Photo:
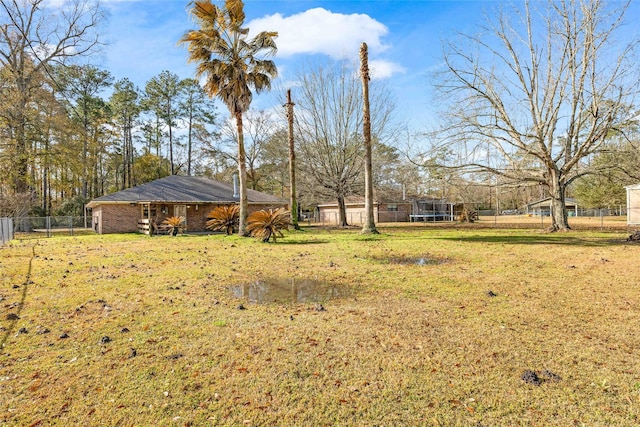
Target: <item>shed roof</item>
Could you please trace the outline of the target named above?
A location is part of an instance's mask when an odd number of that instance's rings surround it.
[[[216,181],[203,177],[196,177],[172,175],[147,183],[94,199],[88,203],[87,207],[92,208],[101,204],[142,203],[148,202],[161,203],[238,203],[240,197],[234,197],[233,185]],[[277,197],[248,188],[247,193],[248,202],[256,204],[282,204],[287,202]]]
[[[538,201],[533,202],[526,205],[527,208],[531,208],[548,207],[551,205],[551,202],[552,198],[551,197],[547,197]],[[565,206],[574,208],[577,207],[577,201],[574,199],[570,198],[566,198],[565,201]]]
[[[354,197],[349,197],[345,198],[345,206],[349,207],[353,207],[364,206],[365,202],[365,197],[356,196]],[[390,200],[382,199],[375,199],[373,202],[374,205],[387,204],[394,204],[399,205],[406,204],[411,205],[413,202],[405,200],[403,201]],[[337,201],[328,201],[326,202],[318,203],[316,206],[320,208],[335,208],[339,205]]]

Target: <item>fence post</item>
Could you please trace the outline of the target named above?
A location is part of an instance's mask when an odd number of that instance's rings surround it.
[[[14,229],[13,218],[7,217],[3,218],[0,218],[0,246],[3,245],[9,241],[14,239]]]
[[[46,237],[51,237],[51,217],[49,216],[47,216],[45,222],[46,233]]]

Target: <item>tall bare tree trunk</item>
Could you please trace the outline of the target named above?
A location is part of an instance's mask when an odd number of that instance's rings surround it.
[[[171,175],[175,175],[174,157],[173,152],[173,136],[172,127],[170,123],[169,125],[169,151],[170,157]],[[170,115],[170,110],[169,113]]]
[[[240,205],[238,234],[241,236],[247,236],[248,234],[246,229],[248,212],[247,187],[246,156],[244,144],[242,112],[238,110],[235,114],[236,123],[238,138],[238,159],[239,181]]]
[[[373,201],[372,154],[371,131],[369,96],[369,80],[368,55],[367,44],[363,42],[360,49],[361,70],[361,75],[363,91],[363,131],[365,150],[365,217],[361,233],[366,234],[379,234],[376,228],[374,216]]]
[[[86,97],[83,97],[82,116],[82,126],[83,124],[82,133],[82,163],[81,192],[83,202],[87,200],[88,194],[88,180],[89,176],[88,169],[88,152],[89,148],[88,133],[89,124],[88,113],[88,101]]]
[[[137,185],[137,182],[134,173],[133,165],[134,159],[133,135],[132,132],[133,126],[132,119],[130,118],[127,132],[128,134],[128,148],[129,152],[128,159],[128,174],[130,183],[129,184],[129,188]]]
[[[346,227],[349,225],[347,220],[346,213],[346,204],[344,196],[340,196],[337,198],[338,204],[338,225],[342,227]]]
[[[550,185],[549,189],[551,198],[551,212],[552,224],[548,231],[566,231],[571,229],[568,223],[568,217],[566,208],[565,187],[560,181],[558,174],[555,170],[551,171]]]
[[[16,194],[26,193],[28,190],[28,162],[29,154],[27,148],[26,133],[27,121],[26,112],[29,99],[25,93],[28,93],[27,84],[22,81],[24,79],[18,79],[18,88],[20,95],[17,108],[17,113],[15,117],[15,122],[16,126],[14,131],[16,151],[15,153],[16,171],[14,177],[14,188]]]
[[[295,167],[295,151],[294,146],[293,125],[294,117],[293,110],[294,104],[291,99],[291,91],[290,88],[287,92],[287,105],[288,135],[289,157],[289,167],[290,189],[290,204],[291,222],[295,230],[301,229],[298,223],[298,206],[296,194]]]
[[[187,176],[191,176],[192,166],[192,149],[193,127],[193,113],[190,109],[189,113],[188,126],[188,141],[187,146],[188,144],[187,151],[188,151],[187,158]]]

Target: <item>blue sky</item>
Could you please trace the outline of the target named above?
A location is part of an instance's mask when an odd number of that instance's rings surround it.
[[[293,79],[297,68],[310,60],[329,57],[337,59],[347,57],[356,60],[360,42],[365,41],[369,45],[371,67],[378,78],[387,79],[397,101],[399,118],[408,120],[413,128],[428,124],[432,102],[428,80],[428,71],[438,64],[442,40],[458,30],[471,31],[485,9],[491,11],[497,2],[408,0],[402,1],[365,1],[245,0],[246,25],[252,30],[278,30],[278,53],[275,58],[281,76],[273,85],[282,85]],[[116,79],[127,77],[142,89],[149,79],[166,69],[184,78],[193,76],[193,67],[186,64],[186,49],[176,44],[184,32],[195,27],[187,12],[188,1],[159,1],[143,0],[139,1],[108,1],[104,3],[110,12],[105,35],[107,42],[99,65],[111,71]],[[278,104],[273,95],[266,95],[255,98],[254,108],[268,108]]]
[[[278,54],[274,57],[281,76],[273,83],[275,87],[286,86],[292,81],[298,68],[311,60],[347,57],[357,61],[357,52],[362,41],[369,45],[370,65],[377,78],[386,79],[396,99],[398,117],[406,121],[413,130],[433,127],[438,101],[434,99],[429,81],[429,71],[435,69],[441,62],[442,40],[454,36],[456,32],[475,33],[478,24],[485,21],[484,14],[492,15],[503,3],[498,1],[374,0],[331,0],[323,1],[301,0],[245,0],[246,25],[253,31],[267,30],[278,31]],[[110,15],[105,27],[107,43],[99,66],[108,69],[116,79],[127,77],[142,89],[149,79],[167,69],[182,78],[193,77],[193,66],[186,64],[186,48],[176,43],[186,31],[196,27],[187,13],[188,1],[162,0],[102,0]],[[255,97],[252,107],[256,109],[266,109],[278,106],[281,100],[272,93]],[[640,6],[633,1],[627,15],[628,28],[636,34]],[[220,108],[221,113],[226,114],[225,108]]]

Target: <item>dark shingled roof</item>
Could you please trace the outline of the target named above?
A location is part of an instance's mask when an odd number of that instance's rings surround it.
[[[93,199],[87,206],[94,207],[100,204],[119,203],[158,202],[173,203],[230,203],[239,202],[239,197],[234,197],[232,184],[223,183],[202,177],[196,177],[172,175],[135,187]],[[284,200],[274,196],[254,190],[247,189],[248,203],[272,204],[285,204]]]

